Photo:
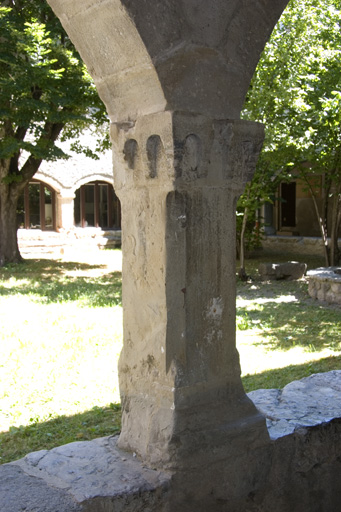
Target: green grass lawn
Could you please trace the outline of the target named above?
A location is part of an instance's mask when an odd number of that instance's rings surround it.
[[[244,388],[248,391],[261,388],[282,388],[288,383],[315,373],[341,368],[341,306],[323,304],[310,298],[307,292],[307,283],[305,279],[298,281],[281,281],[261,282],[255,267],[260,261],[249,262],[254,280],[247,283],[237,282],[237,345],[240,355]]]
[[[118,433],[120,428],[120,414],[117,363],[122,344],[121,270],[121,251],[110,250],[77,256],[75,260],[27,260],[22,264],[0,269],[0,462],[7,462],[21,457],[31,451],[51,448],[60,444]],[[246,270],[255,278],[247,283],[237,282],[237,344],[241,357],[242,377],[245,389],[282,387],[289,382],[317,372],[341,368],[341,308],[322,305],[308,298],[306,281],[261,283],[256,270],[259,260],[251,260]]]

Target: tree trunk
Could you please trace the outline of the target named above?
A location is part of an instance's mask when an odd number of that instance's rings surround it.
[[[11,187],[7,186],[1,185],[0,190],[0,268],[9,263],[20,263],[23,259],[20,254],[18,246],[17,233],[17,211],[18,193],[11,193]]]
[[[310,191],[311,197],[313,201],[315,211],[319,226],[323,243],[324,252],[325,260],[325,264],[327,267],[330,266],[330,261],[327,235],[326,226],[326,220],[325,216],[326,215],[322,216],[319,210],[316,198],[316,196],[309,180],[306,176],[303,176],[308,187]],[[324,205],[322,209],[324,210]]]
[[[340,221],[340,204],[341,184],[339,184],[335,191],[334,189],[332,200],[331,217],[330,248],[330,266],[338,266],[340,259],[340,251],[338,245],[338,236]]]

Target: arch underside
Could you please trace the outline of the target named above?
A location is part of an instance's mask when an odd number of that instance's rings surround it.
[[[158,1],[134,0],[49,0],[81,55],[95,81],[99,93],[106,106],[112,122],[134,121],[139,116],[167,110],[199,113],[215,119],[235,119],[239,116],[249,84],[263,48],[288,0],[212,0],[208,2],[201,0]]]

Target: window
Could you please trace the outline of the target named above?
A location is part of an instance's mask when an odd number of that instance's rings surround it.
[[[104,182],[96,181],[82,186],[76,191],[74,207],[74,217],[75,225],[81,227],[100,227],[103,229],[120,229],[121,225],[121,214],[120,203],[115,193],[112,185]]]
[[[17,212],[17,218],[19,228],[31,229],[52,230],[56,230],[55,219],[55,191],[44,183],[34,180],[25,186],[25,188],[18,201]]]

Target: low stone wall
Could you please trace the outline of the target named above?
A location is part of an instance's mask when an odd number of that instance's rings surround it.
[[[52,231],[30,230],[18,229],[18,242],[20,251],[23,256],[34,253],[40,255],[55,255],[62,254],[69,249],[85,250],[91,248],[113,248],[121,246],[121,230],[103,230],[99,228],[75,228],[71,230],[56,232]]]
[[[320,237],[285,236],[278,236],[275,235],[271,236],[266,236],[262,241],[262,247],[264,252],[270,255],[289,254],[296,255],[303,255],[320,257],[324,258],[324,250],[322,240]],[[341,246],[341,238],[339,242]]]
[[[340,454],[341,432],[341,371],[334,371],[323,374],[318,374],[289,384],[282,390],[259,390],[247,394],[265,417],[269,433],[269,443],[255,452],[246,446],[240,458],[216,462],[218,467],[202,468],[200,474],[179,475],[148,468],[133,455],[119,450],[116,445],[117,437],[108,437],[90,441],[77,442],[50,450],[35,452],[18,461],[0,466],[0,512],[100,512],[208,512],[335,512],[340,509],[341,497],[341,461]],[[219,469],[225,474],[238,474],[236,482],[221,480]],[[211,474],[208,492],[201,490],[207,483],[205,474]],[[255,460],[258,465],[258,473],[250,472],[250,467],[255,467]],[[215,480],[219,483],[219,488],[213,490]],[[202,472],[205,476],[205,481],[200,481]],[[240,461],[246,459],[242,467]]]
[[[330,303],[341,304],[341,269],[334,267],[330,267],[326,268],[319,268],[314,270],[308,271],[307,276],[309,281],[308,286],[308,292],[311,297],[318,300]],[[336,274],[335,270],[340,270],[340,272]]]

